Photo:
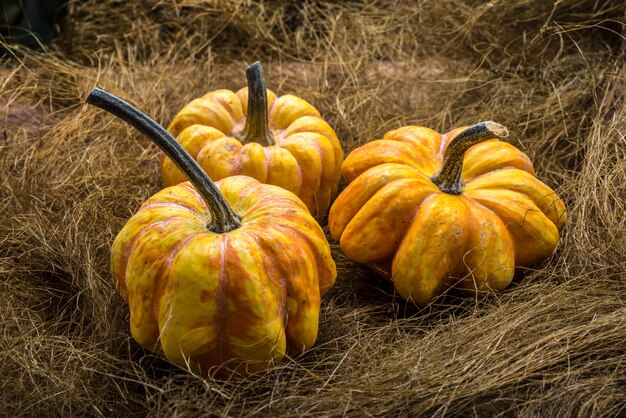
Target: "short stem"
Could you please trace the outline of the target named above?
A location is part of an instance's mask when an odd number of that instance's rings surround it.
[[[162,126],[131,105],[117,97],[105,91],[96,88],[88,96],[86,102],[105,110],[128,123],[145,135],[153,142],[161,148],[165,153],[189,179],[203,198],[208,207],[211,214],[211,220],[207,227],[216,234],[230,231],[239,227],[241,223],[239,217],[228,204],[215,184],[192,157],[184,149]]]
[[[248,110],[245,125],[243,130],[238,137],[243,143],[256,142],[264,146],[274,145],[274,138],[269,128],[268,113],[268,103],[266,86],[261,64],[258,60],[246,69],[246,73],[248,85]]]
[[[463,185],[461,177],[462,173],[464,156],[466,151],[473,146],[481,142],[494,138],[503,139],[507,137],[509,133],[506,127],[497,123],[490,121],[486,121],[471,126],[458,134],[448,145],[444,154],[443,163],[439,172],[432,176],[431,180],[438,186],[440,190],[448,194],[457,195],[461,194]]]

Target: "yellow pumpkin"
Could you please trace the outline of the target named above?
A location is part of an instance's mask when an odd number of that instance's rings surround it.
[[[272,91],[266,90],[261,63],[255,62],[246,71],[249,86],[236,92],[224,89],[213,91],[190,102],[176,115],[167,129],[193,157],[214,181],[233,175],[247,175],[262,182],[279,186],[296,194],[303,201],[314,216],[321,218],[326,215],[331,199],[336,194],[343,156],[343,151],[334,130],[321,118],[318,110],[306,101],[293,95],[276,96]],[[172,161],[166,157],[162,164],[162,176],[164,185],[169,186],[187,180]]]
[[[467,128],[460,128],[443,135],[425,127],[409,126],[388,132],[383,139],[370,142],[352,152],[342,165],[342,175],[350,183],[334,202],[329,215],[330,232],[348,258],[361,263],[372,264],[391,279],[400,296],[416,303],[427,303],[453,286],[467,290],[472,294],[505,288],[511,282],[516,266],[530,266],[550,256],[554,251],[566,221],[566,208],[554,191],[537,179],[530,160],[524,153],[508,143],[499,140],[509,135],[506,128],[494,122],[483,122]]]
[[[162,148],[191,180],[166,188],[152,196],[129,220],[117,236],[111,250],[113,276],[130,309],[130,329],[135,340],[144,347],[161,352],[175,364],[207,374],[222,366],[222,370],[255,371],[281,360],[286,354],[296,354],[311,347],[316,340],[321,297],[335,283],[336,271],[324,233],[300,199],[290,192],[245,176],[234,176],[219,181],[216,186],[198,165],[162,127],[126,103],[96,88],[86,101],[108,111],[127,121],[147,135]]]

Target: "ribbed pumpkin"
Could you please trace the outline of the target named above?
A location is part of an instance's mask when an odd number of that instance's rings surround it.
[[[326,215],[331,199],[336,193],[344,153],[334,130],[320,117],[319,111],[306,101],[293,95],[276,96],[272,91],[266,89],[261,65],[258,61],[246,69],[248,86],[236,92],[224,89],[212,91],[188,104],[175,116],[168,129],[214,181],[233,175],[247,175],[262,182],[279,186],[296,194],[306,204],[313,216],[321,218]],[[166,186],[173,185],[187,179],[167,156],[162,163],[162,178]]]
[[[467,128],[456,129],[443,135],[425,127],[409,126],[388,132],[383,139],[370,142],[354,150],[346,159],[342,168],[343,177],[350,183],[335,201],[329,215],[330,231],[347,257],[357,262],[375,265],[378,271],[389,276],[400,296],[416,303],[427,303],[453,286],[467,290],[472,294],[505,288],[511,282],[516,266],[530,266],[552,255],[559,240],[559,234],[566,221],[565,205],[554,191],[537,179],[531,162],[525,154],[510,144],[499,140],[509,135],[506,128],[493,122],[483,122]]]
[[[147,135],[162,148],[191,180],[165,189],[152,196],[125,225],[114,241],[111,252],[113,276],[130,309],[130,328],[134,339],[144,347],[161,352],[172,362],[205,374],[214,372],[218,369],[245,372],[258,370],[280,360],[288,353],[294,354],[310,348],[316,340],[321,297],[334,283],[336,271],[324,233],[300,199],[290,192],[245,176],[228,177],[214,184],[198,165],[163,128],[126,103],[96,88],[86,100],[122,118]]]

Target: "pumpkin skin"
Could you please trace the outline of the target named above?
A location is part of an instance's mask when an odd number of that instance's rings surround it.
[[[120,292],[129,305],[131,334],[137,342],[146,348],[160,352],[174,364],[206,374],[229,376],[233,372],[245,374],[263,369],[291,354],[297,354],[311,347],[316,340],[321,298],[335,282],[336,268],[324,233],[301,200],[291,192],[276,186],[265,184],[246,176],[233,176],[214,183],[191,157],[165,129],[126,102],[99,89],[94,89],[87,99],[88,103],[101,107],[129,123],[146,135],[170,157],[190,180],[161,190],[145,202],[118,234],[111,248],[111,265],[114,279]]]
[[[407,126],[386,133],[383,139],[370,142],[354,150],[346,159],[342,167],[342,175],[350,183],[335,201],[329,215],[330,232],[348,258],[358,262],[375,265],[377,270],[391,279],[398,294],[406,300],[421,304],[427,303],[453,286],[474,294],[503,289],[511,282],[516,266],[530,266],[550,256],[554,251],[566,221],[566,208],[554,191],[537,179],[531,162],[527,156],[512,145],[484,133],[481,142],[456,153],[456,164],[445,164],[457,171],[456,189],[443,191],[440,187],[437,175],[443,172],[442,165],[449,146],[457,135],[475,127],[459,128],[442,135],[426,127]],[[450,156],[454,151],[450,145]]]
[[[267,112],[267,116],[257,116],[261,119],[266,118],[266,127],[262,127],[255,133],[246,134],[246,124],[249,117],[248,100],[249,88],[259,88],[259,79],[255,85],[250,79],[252,70],[261,71],[259,66],[248,68],[249,86],[235,92],[223,89],[210,92],[186,105],[173,119],[168,129],[214,181],[233,175],[247,175],[265,183],[276,185],[292,192],[302,199],[314,217],[322,218],[326,215],[331,199],[336,194],[344,152],[334,131],[320,116],[319,111],[306,101],[293,95],[286,95],[278,97],[261,83],[267,102],[258,112]],[[177,184],[187,179],[167,156],[162,162],[162,179],[165,186]],[[262,72],[257,77],[262,78]]]
[[[210,215],[204,202],[189,182],[167,188],[152,196],[125,225],[115,240],[112,249],[112,269],[117,286],[130,308],[130,325],[132,337],[142,346],[162,352],[171,361],[183,367],[190,366],[205,374],[213,367],[224,364],[233,369],[245,366],[252,372],[282,359],[286,353],[297,354],[314,345],[317,334],[320,299],[334,283],[336,271],[324,233],[303,204],[295,195],[278,187],[264,184],[245,176],[233,176],[216,183],[228,203],[241,218],[241,227],[226,233],[215,233],[205,228]]]

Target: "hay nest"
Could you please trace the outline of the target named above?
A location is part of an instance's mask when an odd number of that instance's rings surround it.
[[[624,35],[626,6],[620,2],[586,0],[469,2],[458,0],[411,2],[186,1],[98,2],[94,0],[70,3],[68,22],[49,52],[39,54],[14,49],[15,58],[0,65],[0,283],[2,330],[0,336],[1,410],[8,415],[279,415],[426,415],[617,416],[625,413],[626,397],[626,203],[626,133]],[[109,245],[126,220],[149,195],[159,190],[159,151],[130,127],[82,103],[91,87],[101,86],[127,99],[165,124],[186,101],[216,87],[238,88],[244,84],[243,65],[262,58],[270,87],[279,92],[292,92],[311,100],[336,129],[346,152],[403,124],[422,124],[440,130],[485,119],[494,119],[510,127],[513,143],[531,156],[539,176],[565,198],[571,216],[556,254],[538,268],[522,270],[509,290],[479,300],[444,297],[421,309],[404,303],[370,270],[347,261],[333,244],[339,275],[336,285],[323,301],[318,343],[312,350],[265,373],[242,380],[219,381],[190,375],[140,348],[129,336],[127,308],[114,288],[109,271]]]

